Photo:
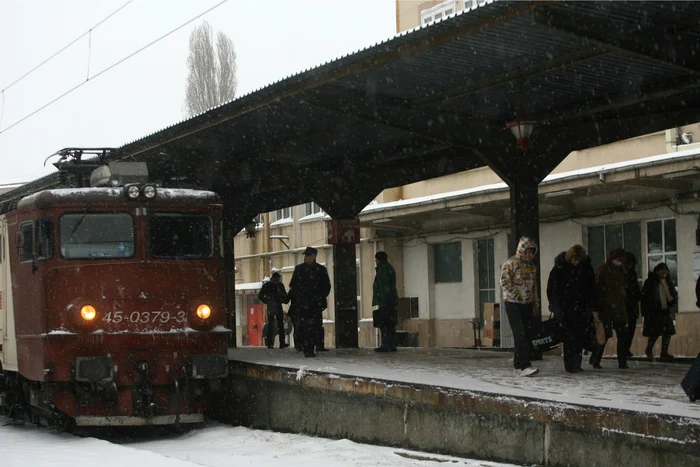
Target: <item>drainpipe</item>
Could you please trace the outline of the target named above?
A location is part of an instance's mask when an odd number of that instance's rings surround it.
[[[266,212],[263,217],[264,219],[264,223],[262,231],[263,236],[262,243],[262,251],[263,255],[261,256],[262,264],[262,277],[270,277],[271,273],[271,260],[265,253],[271,252],[270,225],[270,216],[269,212]]]
[[[373,243],[373,260],[376,255],[377,251],[378,251],[377,246],[376,234],[374,230],[372,231]],[[380,343],[380,332],[379,328],[374,328],[375,330],[375,343],[376,347],[379,347]],[[373,292],[372,294],[372,300],[373,298]],[[373,305],[371,308],[373,309]],[[372,303],[372,301],[369,302]]]

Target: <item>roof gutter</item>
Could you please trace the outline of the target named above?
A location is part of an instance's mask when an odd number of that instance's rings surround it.
[[[659,161],[652,161],[609,169],[593,170],[589,172],[564,176],[550,180],[543,180],[538,186],[547,186],[559,183],[587,178],[598,177],[602,175],[629,172],[645,168],[660,166],[666,163],[672,162],[674,163],[687,161],[700,158],[700,150],[692,154],[671,159],[666,159]],[[359,216],[367,216],[376,213],[384,213],[405,208],[413,208],[433,205],[453,200],[465,198],[476,195],[483,195],[500,192],[509,191],[508,186],[503,187],[486,189],[482,191],[476,191],[469,193],[418,202],[414,204],[408,204],[397,206],[391,206],[384,208],[378,208],[365,212],[361,212]],[[446,204],[443,208],[449,208]]]

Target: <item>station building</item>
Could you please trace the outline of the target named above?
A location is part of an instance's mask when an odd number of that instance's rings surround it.
[[[546,289],[546,282],[556,255],[577,243],[587,248],[595,268],[604,262],[608,251],[621,246],[637,256],[640,285],[657,263],[666,262],[679,292],[679,313],[676,319],[677,335],[672,338],[670,352],[681,355],[694,355],[700,352],[700,310],[696,307],[695,286],[700,270],[700,145],[700,123],[588,149],[583,148],[570,154],[539,186],[541,291]],[[385,190],[360,213],[361,239],[357,249],[358,306],[360,346],[375,347],[378,335],[372,324],[372,284],[374,277],[374,253],[383,249],[396,269],[400,297],[404,298],[399,329],[416,335],[418,346],[441,347],[471,347],[485,342],[475,330],[475,322],[482,323],[485,303],[502,303],[498,280],[501,266],[508,257],[510,207],[508,186],[493,172],[485,167]],[[238,345],[261,345],[264,307],[256,298],[263,281],[273,270],[280,270],[287,286],[295,265],[303,261],[302,251],[310,244],[319,249],[318,262],[326,265],[332,278],[332,245],[327,244],[327,224],[330,219],[316,203],[309,203],[258,215],[255,227],[242,231],[235,237],[237,334]],[[397,0],[397,32],[405,31],[475,5],[477,0],[420,1]],[[333,302],[332,291],[324,322],[327,342],[334,342]],[[512,335],[502,310],[500,346],[512,347]],[[632,350],[641,355],[645,346],[640,318]],[[542,319],[549,317],[547,297],[542,294]],[[614,352],[614,342],[608,344],[607,352]]]

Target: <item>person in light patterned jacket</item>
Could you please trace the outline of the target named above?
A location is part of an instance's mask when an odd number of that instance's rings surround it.
[[[537,265],[531,261],[537,252],[537,245],[529,237],[521,237],[515,254],[504,263],[501,271],[500,282],[507,315],[513,332],[514,341],[514,366],[521,376],[532,376],[539,371],[531,366],[530,358],[532,347],[528,334],[534,314],[539,313],[539,300],[537,282]]]

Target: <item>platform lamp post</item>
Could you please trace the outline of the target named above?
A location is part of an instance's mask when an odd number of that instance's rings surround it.
[[[510,121],[506,124],[505,129],[510,129],[516,140],[516,146],[523,151],[527,151],[528,147],[528,142],[536,123],[535,121],[527,120],[524,116],[524,109],[521,104],[516,107],[516,118]]]

